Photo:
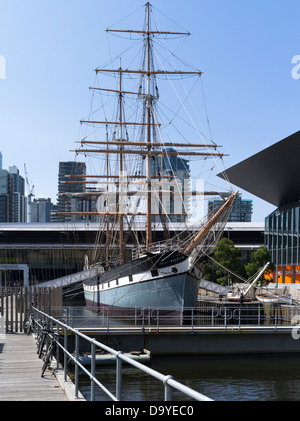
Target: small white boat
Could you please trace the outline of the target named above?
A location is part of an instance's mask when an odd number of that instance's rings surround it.
[[[272,304],[278,304],[276,303],[283,304],[287,304],[291,305],[293,301],[291,295],[286,296],[282,296],[274,294],[270,294],[264,293],[266,294],[257,294],[256,296],[257,300],[263,303]]]
[[[145,350],[143,352],[139,352],[137,351],[128,353],[124,353],[124,356],[128,357],[133,360],[146,364],[151,362],[151,355],[149,351]],[[108,353],[103,353],[105,354],[96,354],[95,359],[96,366],[101,365],[112,365],[116,364],[116,356],[112,354]],[[86,354],[84,355],[80,355],[79,357],[79,361],[83,366],[87,366],[91,365],[92,358],[90,354]],[[123,363],[127,363],[124,360]],[[74,364],[73,359],[72,362]]]

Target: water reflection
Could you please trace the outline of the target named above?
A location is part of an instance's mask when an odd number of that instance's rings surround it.
[[[213,356],[154,357],[150,367],[164,374],[170,374],[178,381],[217,401],[298,401],[300,394],[300,355],[290,355],[278,356],[272,355],[255,355],[251,356]],[[133,368],[124,366],[123,371],[123,401],[161,401],[164,397],[164,390],[160,382],[144,373],[140,372]],[[97,368],[97,377],[111,392],[115,393],[115,368]],[[80,389],[87,400],[90,396],[90,386],[89,379],[82,375],[80,381]],[[189,400],[179,392],[174,391],[174,401]],[[101,392],[97,391],[96,400],[110,400]]]

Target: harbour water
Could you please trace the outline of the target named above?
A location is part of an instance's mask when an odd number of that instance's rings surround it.
[[[154,357],[151,364],[152,368],[166,375],[170,374],[178,381],[216,401],[298,401],[300,394],[300,355],[243,355],[239,356],[188,356]],[[163,387],[159,381],[131,367],[124,366],[122,379],[123,383],[123,401],[162,401],[164,397]],[[115,367],[97,368],[97,378],[111,391],[115,391]],[[80,390],[88,401],[90,396],[90,382],[86,376],[81,375],[80,384]],[[178,392],[174,390],[173,401],[185,401],[189,399]],[[103,392],[97,390],[96,401],[107,401],[108,399]]]
[[[298,401],[300,396],[300,354],[271,354],[243,355],[211,355],[153,356],[150,367],[165,375],[172,375],[178,381],[216,401]],[[122,387],[124,401],[143,401],[152,402],[164,400],[164,388],[162,383],[143,372],[123,364]],[[113,393],[115,392],[115,366],[107,366],[105,367],[97,367],[97,377],[102,384]],[[81,324],[85,325],[84,320],[91,325],[100,324],[100,319],[89,308],[81,309],[80,314],[82,318]],[[80,391],[88,401],[90,398],[90,380],[86,375],[80,374]],[[107,401],[110,399],[96,386],[96,401]],[[185,401],[189,398],[174,390],[173,401]]]

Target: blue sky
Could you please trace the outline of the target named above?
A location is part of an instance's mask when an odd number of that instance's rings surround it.
[[[36,196],[50,196],[54,202],[57,191],[58,161],[73,160],[75,155],[70,152],[79,137],[81,118],[85,117],[90,105],[89,87],[94,81],[94,69],[109,60],[111,50],[117,51],[119,39],[115,38],[109,41],[105,29],[112,26],[121,28],[140,29],[141,25],[138,18],[143,16],[144,0],[113,0],[109,2],[100,0],[0,0],[0,55],[6,60],[6,79],[0,80],[0,149],[3,155],[3,168],[15,165],[24,173],[24,163],[26,163],[30,179],[35,186]],[[165,15],[192,33],[178,53],[187,61],[204,72],[202,76],[211,128],[215,142],[223,146],[223,152],[230,155],[224,159],[225,169],[299,130],[300,92],[300,81],[292,78],[292,57],[300,54],[300,33],[299,28],[300,0],[251,0],[152,0],[164,29],[170,29],[170,22]],[[270,205],[242,191],[244,198],[254,199],[254,221],[261,221],[274,208]],[[229,189],[229,185],[216,177],[212,180],[219,188]]]

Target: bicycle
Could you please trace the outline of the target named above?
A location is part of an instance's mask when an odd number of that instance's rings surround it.
[[[34,330],[35,326],[35,322],[32,314],[30,314],[28,319],[29,320],[24,323],[24,332],[29,336]]]
[[[44,347],[46,343],[47,338],[49,333],[51,333],[51,331],[44,327],[43,327],[40,334],[38,339],[37,342],[38,349],[37,350],[38,357],[41,358],[43,353]],[[46,323],[44,323],[44,326],[46,326]]]
[[[43,359],[44,361],[44,363],[42,369],[41,377],[44,377],[44,374],[47,368],[48,367],[50,366],[53,356],[57,355],[56,354],[57,346],[57,339],[55,338],[55,334],[51,333],[53,334],[51,342]]]

